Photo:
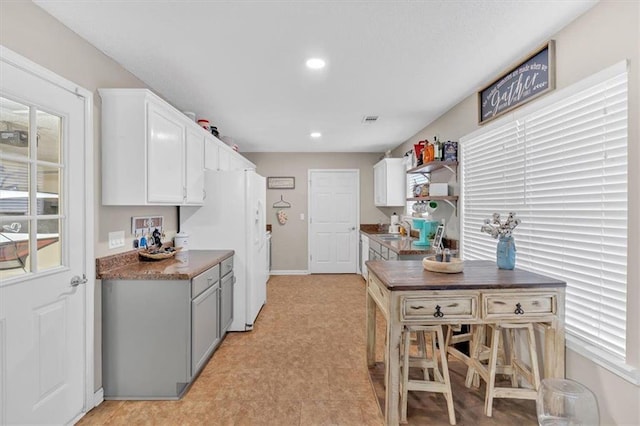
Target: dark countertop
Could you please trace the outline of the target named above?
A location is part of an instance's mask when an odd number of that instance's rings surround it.
[[[377,260],[365,262],[370,273],[374,273],[387,288],[392,291],[407,290],[460,290],[497,289],[518,289],[554,287],[566,287],[565,282],[538,274],[518,269],[510,270],[498,269],[494,261],[483,260],[465,261],[463,273],[451,274],[431,272],[424,269],[421,261],[407,260],[401,260],[392,262]]]
[[[431,247],[423,247],[415,246],[413,243],[419,239],[412,236],[411,239],[404,238],[397,240],[384,240],[377,237],[380,234],[387,234],[389,232],[377,231],[377,229],[371,228],[361,229],[361,233],[367,235],[370,239],[375,241],[393,251],[399,255],[424,255],[435,254]]]
[[[98,279],[107,280],[188,280],[198,275],[213,266],[234,255],[234,250],[190,250],[185,252],[178,252],[175,257],[167,259],[154,261],[141,260],[136,251],[132,251],[96,259],[96,271]]]

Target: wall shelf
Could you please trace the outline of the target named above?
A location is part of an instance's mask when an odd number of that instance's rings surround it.
[[[424,175],[428,178],[430,178],[430,173],[440,169],[445,169],[453,173],[457,181],[457,171],[458,161],[432,161],[405,171],[408,174],[419,174]],[[418,202],[427,201],[443,201],[448,204],[453,208],[456,215],[457,215],[457,208],[458,196],[428,196],[424,197],[409,197],[405,200]]]
[[[458,174],[456,173],[458,162],[456,161],[434,161],[415,167],[406,171],[407,174],[421,174],[430,173],[436,170],[444,168],[450,171],[455,174]]]

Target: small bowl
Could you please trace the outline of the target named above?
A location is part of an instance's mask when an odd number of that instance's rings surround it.
[[[422,262],[424,269],[429,271],[441,273],[459,273],[463,271],[464,265],[464,260],[457,258],[451,258],[450,262],[443,262],[437,261],[432,257],[424,257]]]

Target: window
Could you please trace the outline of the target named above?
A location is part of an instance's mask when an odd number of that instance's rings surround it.
[[[0,96],[0,272],[3,279],[58,267],[62,264],[60,232],[62,218],[60,206],[60,198],[64,168],[61,162],[62,118],[39,109],[34,106],[17,102]]]
[[[624,365],[626,355],[627,210],[627,70],[623,62],[571,87],[546,97],[506,119],[461,139],[462,199],[462,251],[465,259],[495,259],[495,241],[480,231],[484,219],[496,212],[503,214],[514,211],[523,222],[514,233],[517,250],[517,266],[567,281],[566,300],[566,334],[616,364]]]

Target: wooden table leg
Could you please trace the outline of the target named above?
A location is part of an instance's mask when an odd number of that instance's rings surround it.
[[[375,363],[376,330],[376,303],[367,291],[366,300],[366,333],[367,355],[367,364],[369,368],[374,367]]]
[[[387,337],[386,354],[386,366],[385,373],[387,385],[385,399],[385,418],[387,426],[395,426],[399,424],[399,406],[400,400],[399,396],[400,388],[400,371],[399,367],[400,363],[400,350],[402,326],[394,321],[389,321],[387,328],[388,333]]]

